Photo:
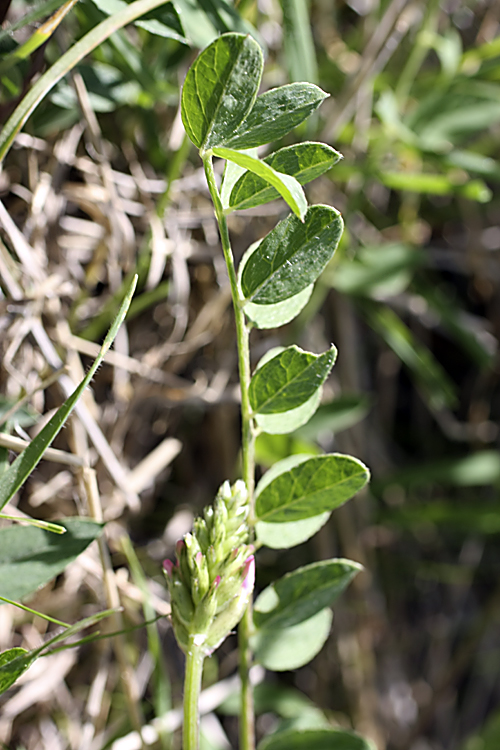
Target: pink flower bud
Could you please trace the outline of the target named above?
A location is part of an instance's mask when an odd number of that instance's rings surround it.
[[[196,563],[199,565],[201,565],[203,559],[203,555],[201,551],[198,551],[195,558],[196,559]]]
[[[243,571],[244,580],[242,586],[242,591],[245,595],[249,595],[253,591],[255,580],[255,560],[254,555],[247,558]]]
[[[177,541],[176,546],[176,555],[180,557],[185,546],[185,543],[183,539],[181,539]]]
[[[163,567],[168,576],[171,577],[174,566],[173,562],[169,559],[165,559],[163,562]]]

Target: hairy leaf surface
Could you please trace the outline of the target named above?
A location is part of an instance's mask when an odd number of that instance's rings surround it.
[[[280,139],[302,122],[317,108],[328,95],[314,84],[306,83],[294,83],[272,89],[259,96],[249,114],[234,132],[225,140],[223,144],[231,148],[244,149],[265,144]]]
[[[368,482],[369,472],[362,462],[352,457],[341,454],[329,454],[310,458],[279,475],[262,489],[260,482],[256,488],[256,513],[258,520],[276,523],[294,521],[315,516],[340,506],[360,490]]]
[[[186,132],[193,143],[200,149],[207,149],[225,144],[250,111],[255,100],[260,82],[263,66],[263,57],[260,45],[250,36],[232,33],[222,35],[203,50],[188,71],[184,84],[181,97],[181,115]]]
[[[332,368],[338,352],[333,345],[328,351],[321,355],[316,355],[305,351],[294,345],[281,352],[256,370],[250,382],[249,395],[251,406],[255,413],[264,414],[277,414],[297,408],[303,404],[321,387]]]
[[[307,142],[287,147],[279,150],[262,160],[277,171],[294,177],[302,185],[306,184],[327,171],[340,160],[341,155],[331,147],[321,143]],[[279,197],[278,192],[261,177],[252,172],[245,172],[236,182],[230,194],[229,205],[233,210],[238,209],[240,210],[258,206],[273,200]]]
[[[241,289],[245,299],[258,304],[274,304],[297,294],[316,280],[333,256],[343,230],[343,222],[339,213],[329,206],[315,205],[308,209],[303,224],[296,216],[290,216],[278,224],[262,241],[246,262],[241,275]]]
[[[254,622],[257,627],[278,628],[290,627],[310,618],[323,609],[333,603],[354,577],[363,568],[358,563],[343,559],[332,559],[318,562],[299,568],[283,577],[266,588],[257,598],[254,609]]]

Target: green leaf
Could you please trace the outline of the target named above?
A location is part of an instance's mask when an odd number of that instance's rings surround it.
[[[362,566],[355,562],[344,559],[331,559],[310,564],[285,575],[262,591],[255,602],[254,611],[254,623],[257,628],[287,628],[309,619],[327,606],[331,606],[353,578],[362,570]]]
[[[244,299],[257,304],[275,304],[296,295],[316,280],[333,256],[343,230],[343,222],[339,213],[329,206],[315,205],[308,209],[303,223],[293,215],[280,222],[262,241],[248,259],[241,274],[240,284]]]
[[[282,301],[274,304],[255,304],[251,302],[247,302],[243,308],[246,316],[252,322],[254,326],[260,329],[265,329],[276,328],[286,324],[296,317],[308,302],[313,290],[313,284],[311,284],[297,294]],[[249,247],[242,257],[238,271],[238,281],[241,290],[241,276],[246,263],[251,256],[257,249],[261,242],[260,240]]]
[[[314,535],[326,522],[332,513],[328,511],[313,517],[296,521],[277,523],[258,521],[255,526],[257,537],[260,543],[270,548],[277,549],[291,548],[305,541]],[[306,454],[298,455],[290,455],[286,458],[276,463],[264,474],[259,483],[258,490],[261,492],[270,484],[272,480],[313,456]]]
[[[215,155],[231,161],[257,175],[276,189],[297,216],[302,220],[305,215],[307,208],[307,201],[304,193],[298,181],[293,177],[279,172],[264,161],[243,152],[232,149],[221,147],[215,147],[213,151]]]
[[[35,659],[25,648],[16,647],[0,653],[0,694],[4,693],[31,665]]]
[[[63,426],[81,395],[90,382],[117,334],[118,330],[126,315],[137,283],[137,276],[134,276],[116,317],[104,341],[98,356],[85,377],[72,394],[31,442],[0,477],[0,510],[9,501],[24,482],[41,459],[45,450],[49,447]]]
[[[426,259],[424,253],[411,246],[400,243],[388,243],[381,246],[369,246],[360,248],[356,253],[355,260],[342,260],[331,273],[326,274],[326,281],[342,293],[358,295],[381,299],[400,294],[405,291],[412,279],[415,270],[424,265]]]
[[[328,376],[338,354],[334,345],[325,354],[317,355],[303,350],[294,345],[282,351],[257,369],[251,380],[249,388],[249,395],[250,403],[254,413],[263,414],[276,414],[289,411],[300,406],[310,399],[322,385]]]
[[[263,739],[258,746],[258,750],[376,750],[376,746],[370,741],[351,731],[331,728],[296,730],[279,732]]]
[[[4,158],[16,136],[34,110],[56,84],[87,55],[113,33],[127,24],[132,22],[142,15],[163,4],[165,0],[135,0],[122,10],[108,18],[93,28],[56,61],[47,72],[43,74],[29,90],[12,114],[0,133],[0,163]]]
[[[265,468],[269,468],[274,464],[292,455],[302,454],[306,453],[310,455],[321,455],[323,452],[316,444],[301,438],[293,434],[276,434],[261,432],[256,439],[255,446],[256,462]]]
[[[340,506],[360,490],[367,483],[369,476],[368,469],[357,459],[343,454],[328,454],[310,458],[280,475],[264,486],[261,479],[256,490],[256,514],[258,520],[276,523],[294,521],[315,516]],[[279,469],[278,465],[272,469]]]
[[[343,157],[327,144],[306,142],[284,148],[266,157],[263,161],[278,172],[293,176],[302,185],[306,184],[327,171]],[[232,210],[240,210],[258,206],[273,200],[279,197],[278,192],[266,182],[263,178],[252,172],[245,172],[235,183],[229,198],[229,205]]]
[[[259,542],[263,545],[273,549],[288,549],[298,545],[306,541],[319,531],[329,519],[331,514],[329,511],[307,519],[296,521],[280,523],[270,523],[259,521],[255,524],[256,535]]]
[[[250,112],[233,133],[229,133],[223,144],[231,148],[242,149],[250,148],[278,140],[288,133],[307,118],[322,102],[328,95],[314,84],[304,83],[294,83],[272,89],[259,96]]]
[[[333,616],[330,608],[325,608],[309,619],[288,628],[265,628],[259,629],[250,637],[250,644],[255,654],[255,658],[266,668],[275,671],[282,671],[296,669],[306,664],[317,655],[326,641],[330,632]]]
[[[445,407],[452,408],[457,405],[456,387],[429,349],[416,340],[412,332],[403,322],[395,312],[387,307],[368,305],[364,308],[369,325],[380,334],[395,353],[410,370],[432,408],[439,409]]]
[[[261,80],[263,65],[263,55],[260,47],[252,37],[231,33],[222,35],[201,52],[188,71],[184,84],[181,97],[181,115],[186,132],[193,143],[200,149],[208,149],[225,144],[252,108]]]
[[[203,48],[221,34],[228,32],[251,33],[260,43],[260,38],[254,27],[244,19],[240,15],[233,5],[225,0],[184,0],[174,0],[173,4],[180,17],[184,32],[191,45],[198,48]]]
[[[322,392],[321,386],[304,404],[291,410],[282,413],[274,414],[259,414],[255,415],[255,420],[260,430],[270,434],[288,434],[305,425],[314,414],[318,408],[321,400]]]
[[[15,600],[24,599],[64,570],[102,531],[103,525],[89,519],[77,518],[68,518],[58,522],[67,529],[65,535],[56,535],[35,527],[11,526],[0,530],[0,596]]]
[[[335,434],[356,424],[367,416],[370,408],[370,401],[367,397],[353,394],[349,394],[338,398],[326,403],[321,404],[315,414],[307,424],[299,428],[297,432],[297,437],[308,440],[317,439],[322,433],[331,432]]]

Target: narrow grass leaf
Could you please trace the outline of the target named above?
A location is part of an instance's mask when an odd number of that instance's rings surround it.
[[[362,570],[362,566],[355,562],[344,559],[332,559],[318,562],[299,568],[283,577],[263,590],[256,600],[254,610],[254,623],[257,628],[283,628],[290,627],[310,618],[327,606],[331,606],[353,578]]]
[[[229,134],[223,145],[231,148],[244,149],[266,144],[280,139],[302,122],[314,112],[328,95],[314,84],[304,83],[293,83],[267,91],[258,97],[250,113],[233,134]]]
[[[307,201],[304,193],[298,181],[292,176],[287,175],[275,170],[267,163],[246,153],[232,149],[221,147],[217,147],[213,149],[215,155],[231,161],[257,175],[274,188],[290,207],[295,214],[302,220],[307,210]]]
[[[87,55],[113,33],[127,24],[132,22],[142,15],[163,4],[165,0],[136,0],[117,13],[106,19],[95,27],[76,43],[52,65],[48,71],[40,77],[24,97],[0,132],[0,162],[4,159],[16,136],[34,110],[56,84]]]
[[[262,489],[259,485],[256,491],[256,513],[258,520],[276,523],[294,521],[315,516],[327,511],[331,511],[345,502],[358,492],[368,482],[369,472],[363,463],[353,457],[341,454],[328,454],[310,458],[278,476]]]
[[[376,750],[376,747],[372,741],[364,738],[353,732],[346,730],[330,728],[320,728],[318,729],[296,729],[283,731],[267,737],[260,742],[257,750]]]
[[[331,147],[321,143],[306,142],[287,147],[279,150],[265,158],[263,161],[278,172],[292,176],[302,185],[306,184],[327,171],[343,157]],[[255,207],[274,200],[279,197],[278,191],[256,173],[248,171],[243,174],[235,183],[229,198],[229,205],[232,210],[240,210]]]
[[[251,407],[255,413],[264,414],[277,414],[294,409],[306,402],[321,386],[329,375],[337,355],[337,349],[333,346],[325,354],[317,355],[305,351],[294,345],[280,353],[257,370],[252,377],[249,388],[249,395]]]
[[[28,57],[51,37],[65,16],[73,7],[78,0],[68,0],[46,21],[34,32],[28,40],[18,47],[11,53],[3,58],[0,63],[0,75],[4,75],[10,68]]]
[[[181,97],[181,116],[186,131],[190,139],[198,148],[206,150],[224,144],[242,122],[252,107],[260,84],[263,66],[263,57],[260,45],[250,36],[230,33],[222,35],[203,50],[188,71],[184,84]]]
[[[44,452],[50,445],[63,426],[81,395],[90,382],[117,334],[119,328],[124,319],[130,304],[137,282],[137,276],[135,276],[122,303],[119,311],[104,341],[99,354],[86,376],[72,394],[26,448],[0,477],[0,510],[9,501],[24,482],[41,459]]]
[[[329,636],[333,618],[330,608],[325,608],[309,619],[288,628],[259,628],[250,639],[250,644],[255,654],[255,659],[267,669],[274,671],[284,671],[296,669],[306,664],[318,654]]]
[[[293,215],[280,222],[262,241],[249,258],[243,269],[240,280],[242,293],[245,299],[256,304],[274,304],[295,296],[315,281],[332,258],[343,231],[343,222],[339,212],[328,206],[316,205],[309,208],[303,222]]]

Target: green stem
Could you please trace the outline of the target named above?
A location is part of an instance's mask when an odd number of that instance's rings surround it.
[[[193,643],[194,636],[190,636],[190,647],[186,657],[184,689],[184,711],[183,734],[183,750],[198,750],[199,744],[199,698],[201,687],[204,657],[203,651]]]
[[[209,190],[212,198],[221,237],[221,242],[230,282],[235,318],[241,395],[242,441],[242,474],[247,488],[249,500],[249,524],[251,529],[255,521],[254,512],[255,440],[255,431],[249,397],[249,388],[251,375],[249,338],[250,330],[246,322],[241,303],[227,223],[215,178],[212,160],[212,153],[208,152],[199,152],[203,162]],[[249,643],[253,613],[251,599],[239,627],[239,647],[241,691],[240,750],[254,750],[255,744],[253,696],[249,673],[252,661],[252,654]]]

